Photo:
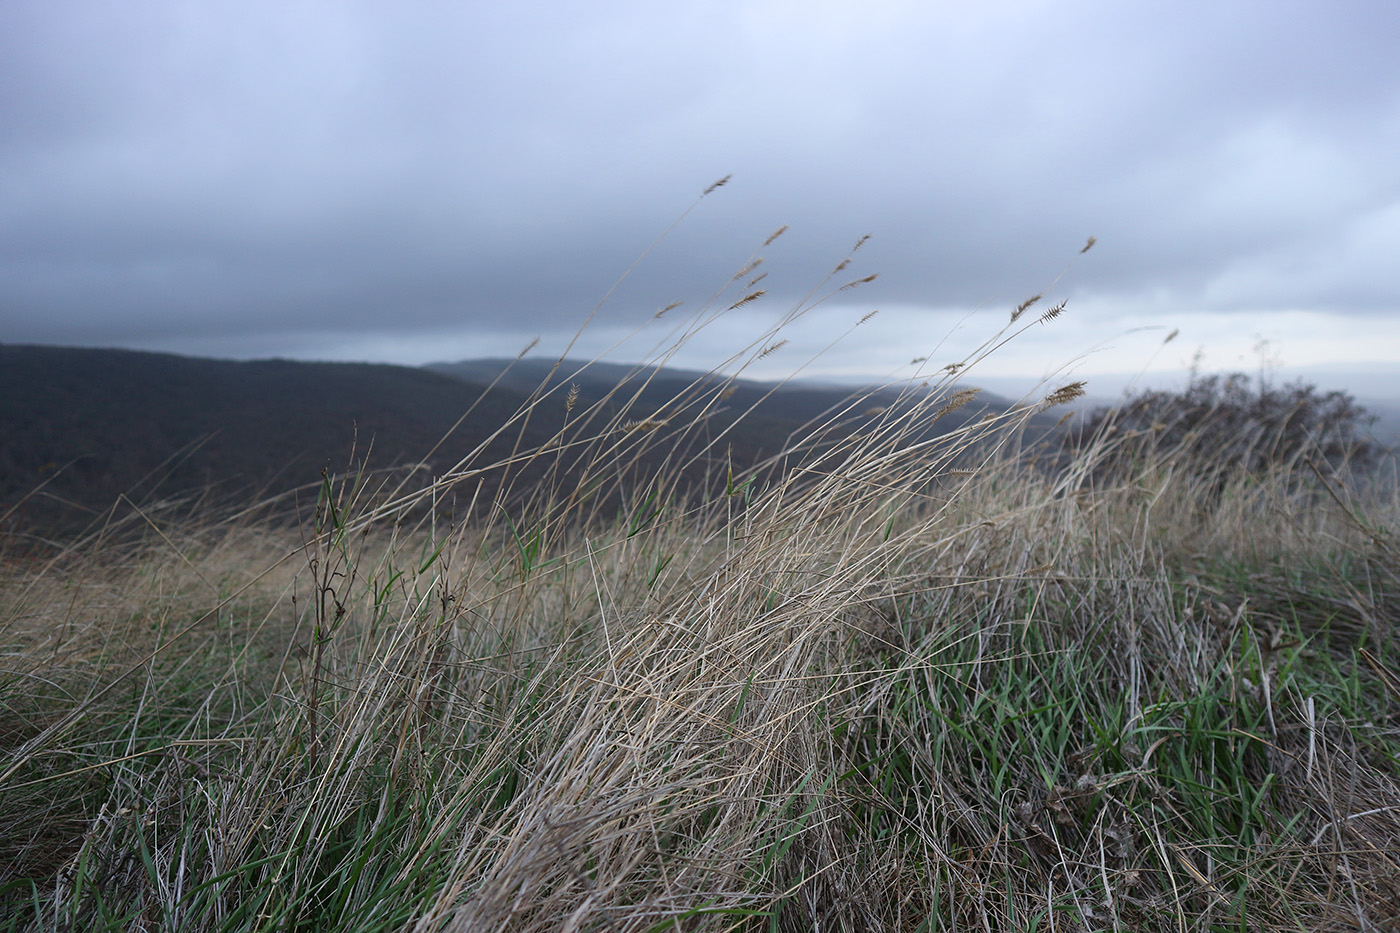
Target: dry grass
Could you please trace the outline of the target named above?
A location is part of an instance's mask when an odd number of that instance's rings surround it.
[[[969,396],[954,394],[955,363],[934,387],[873,415],[860,397],[791,444],[788,456],[749,473],[728,468],[721,437],[696,429],[724,395],[723,381],[698,384],[660,412],[578,405],[577,395],[540,393],[503,431],[517,429],[538,405],[566,406],[570,425],[541,451],[519,449],[502,463],[467,462],[424,488],[327,478],[300,531],[241,521],[154,530],[138,548],[91,541],[46,566],[7,564],[0,592],[4,727],[0,731],[0,929],[121,930],[1232,930],[1393,928],[1400,920],[1395,841],[1399,837],[1396,502],[1305,471],[1216,478],[1169,449],[1106,484],[1095,465],[1108,440],[1051,474],[1017,446],[1017,429],[1037,408],[1078,394],[1070,385],[1007,415],[941,437],[928,428]],[[469,523],[441,523],[434,503],[450,492],[492,505]],[[709,485],[685,489],[678,480],[693,463],[712,463]],[[683,337],[734,300],[719,295],[680,328]],[[750,346],[734,371],[781,339],[770,332]],[[511,479],[529,467],[545,479],[521,489]]]

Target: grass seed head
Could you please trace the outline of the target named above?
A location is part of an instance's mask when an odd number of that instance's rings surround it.
[[[666,426],[670,423],[669,419],[661,418],[645,418],[637,420],[629,420],[623,424],[623,431],[628,434],[644,431],[653,431]]]
[[[789,342],[787,338],[784,338],[772,343],[761,352],[758,358],[761,359],[765,358],[779,350]]]
[[[1084,395],[1086,383],[1082,381],[1076,381],[1063,386],[1046,396],[1039,407],[1043,410],[1070,402]]]
[[[702,196],[706,196],[710,194],[714,191],[726,185],[732,179],[732,174],[723,177],[704,189]]]
[[[749,262],[733,275],[732,279],[737,280],[743,278],[751,273],[751,272],[765,261],[762,257],[757,257]]]
[[[1042,299],[1043,294],[1037,294],[1024,301],[1013,310],[1011,317],[1011,322],[1014,322],[1020,318],[1026,310]]]
[[[975,398],[981,390],[977,388],[965,388],[955,393],[949,399],[935,414],[935,420],[940,419],[951,412],[963,407]]]
[[[1064,311],[1067,304],[1066,300],[1043,312],[1039,319],[1039,323],[1044,324],[1060,316]]]
[[[752,302],[766,294],[766,290],[760,289],[748,294],[744,297],[730,306],[727,310],[733,310]]]

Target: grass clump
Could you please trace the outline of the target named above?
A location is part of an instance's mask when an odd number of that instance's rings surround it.
[[[6,562],[1,593],[0,930],[1153,930],[1386,929],[1400,922],[1394,840],[1399,835],[1396,499],[1377,483],[1358,493],[1326,465],[1225,478],[1201,470],[1189,445],[1160,445],[1107,474],[1098,467],[1117,450],[1107,437],[1046,472],[1047,451],[1016,441],[1043,401],[1065,402],[1077,387],[940,435],[939,418],[972,399],[952,383],[963,366],[949,363],[942,380],[876,412],[859,396],[791,440],[782,456],[752,469],[730,463],[706,416],[724,401],[725,379],[712,377],[658,409],[634,410],[640,383],[587,406],[562,381],[537,393],[480,453],[421,488],[406,479],[326,476],[301,524],[208,519],[115,545],[98,535],[43,563]],[[539,446],[498,444],[548,405],[565,412],[564,428]],[[750,287],[701,309],[679,339],[723,309],[758,298]],[[773,332],[736,357],[735,372],[778,342]],[[449,495],[468,504],[449,522],[438,506]]]

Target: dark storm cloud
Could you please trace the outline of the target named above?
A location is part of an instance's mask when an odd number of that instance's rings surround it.
[[[355,332],[568,330],[709,182],[730,171],[736,179],[702,203],[617,292],[610,306],[617,321],[640,319],[671,299],[704,300],[781,223],[793,230],[769,250],[774,303],[794,300],[839,261],[859,234],[874,233],[859,271],[881,271],[869,299],[932,309],[1020,299],[1054,277],[1090,233],[1105,243],[1076,284],[1085,293],[1129,305],[1148,296],[1189,311],[1286,308],[1359,313],[1395,311],[1400,293],[1391,268],[1400,240],[1400,72],[1386,46],[1400,26],[1393,4],[1189,3],[1149,9],[1127,4],[1007,2],[978,5],[755,3],[714,4],[26,3],[0,10],[0,341],[208,347],[223,338],[233,352],[276,353],[283,340],[324,331],[329,344]]]

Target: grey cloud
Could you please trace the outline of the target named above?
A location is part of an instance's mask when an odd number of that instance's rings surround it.
[[[1287,306],[1380,313],[1400,305],[1400,289],[1382,259],[1400,246],[1389,205],[1399,192],[1400,72],[1385,45],[1400,27],[1392,4],[1190,3],[1148,10],[1126,5],[1004,2],[967,9],[895,2],[854,13],[778,4],[264,4],[13,4],[0,15],[0,340],[127,343],[226,340],[232,349],[325,331],[329,346],[354,331],[568,329],[708,182],[732,170],[734,183],[703,201],[616,293],[609,315],[638,321],[669,300],[704,301],[779,223],[793,231],[767,251],[774,307],[798,300],[863,233],[875,233],[855,269],[883,273],[861,299],[938,309],[1020,299],[1055,278],[1090,233],[1104,245],[1072,275],[1076,288],[1128,302],[1165,292],[1192,309]]]

